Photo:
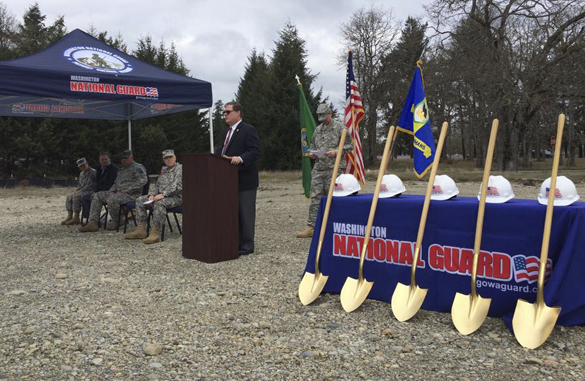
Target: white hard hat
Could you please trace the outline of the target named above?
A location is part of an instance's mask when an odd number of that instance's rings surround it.
[[[455,183],[453,179],[446,175],[437,175],[435,178],[431,198],[433,200],[447,200],[455,197],[459,194],[459,190]]]
[[[382,179],[379,195],[379,198],[387,198],[397,196],[401,194],[406,191],[406,189],[399,177],[393,174],[388,175],[384,175]]]
[[[486,203],[504,203],[515,197],[512,188],[511,183],[507,179],[502,176],[489,176],[488,184],[486,194]],[[481,194],[481,185],[477,196],[479,201]]]
[[[571,180],[564,176],[559,176],[557,179],[555,192],[554,205],[557,206],[566,206],[571,204],[576,201],[580,198],[577,192],[576,188],[574,184]],[[548,204],[548,200],[551,178],[547,178],[541,185],[538,197],[538,201],[540,204],[547,205]]]
[[[354,176],[350,174],[341,174],[336,178],[334,191],[333,192],[333,196],[340,197],[346,196],[351,194],[356,193],[361,189],[360,184]]]

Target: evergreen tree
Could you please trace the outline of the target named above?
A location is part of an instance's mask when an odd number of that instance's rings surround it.
[[[44,173],[50,173],[49,169],[54,167],[54,162],[59,162],[63,154],[60,144],[66,137],[64,130],[61,126],[66,123],[62,121],[50,120],[39,118],[18,118],[10,123],[3,123],[7,118],[3,118],[0,128],[10,128],[15,125],[17,132],[17,138],[12,141],[16,150],[16,157],[7,156],[3,168],[6,175],[13,172],[18,176],[26,176],[31,177],[40,176]],[[64,17],[60,16],[50,27],[45,26],[46,16],[42,14],[39,5],[36,3],[30,6],[23,16],[23,22],[17,26],[11,45],[14,50],[13,58],[33,54],[45,48],[62,37],[66,32]],[[5,30],[11,26],[2,26],[0,30]],[[18,168],[13,168],[14,162],[19,163]],[[6,154],[11,149],[3,149]],[[4,140],[0,145],[5,145]]]
[[[139,38],[137,49],[133,53],[134,56],[143,61],[155,65],[158,52],[158,49],[153,45],[152,40],[153,39],[149,36]]]
[[[109,37],[107,31],[99,32],[97,30],[92,24],[87,33],[101,41],[123,52],[128,53],[127,46],[123,39],[122,35],[119,33],[114,37]]]
[[[267,123],[269,116],[269,109],[271,105],[269,97],[269,65],[263,53],[259,53],[254,49],[248,59],[248,63],[246,64],[244,76],[240,80],[236,96],[236,100],[241,103],[243,111],[242,117],[248,123],[256,127],[262,140],[267,133],[270,127]],[[217,131],[222,131],[227,127],[226,122],[222,120],[221,127]],[[263,159],[266,157],[263,155],[259,164],[262,168]]]
[[[41,14],[41,13],[38,3],[30,6],[23,16],[23,22],[18,27],[18,52],[19,56],[24,56],[32,54],[41,50],[47,45],[47,29],[45,25],[46,16]]]
[[[214,134],[214,147],[219,146],[221,137],[221,133],[226,125],[223,115],[224,104],[223,104],[222,100],[218,100],[214,105],[213,110],[213,114],[212,119]]]
[[[384,57],[382,63],[380,88],[384,91],[382,104],[390,105],[384,109],[384,117],[387,125],[395,125],[399,119],[411,82],[416,67],[416,63],[421,57],[427,42],[425,35],[427,24],[423,23],[419,20],[411,17],[408,17],[401,32],[401,35],[397,43],[392,49],[389,54]],[[394,152],[402,154],[412,154],[412,137],[400,132],[395,148]],[[434,99],[430,99],[429,103],[432,107]],[[383,131],[384,138],[388,131],[384,129]]]
[[[168,52],[167,57],[167,61],[166,66],[167,70],[183,75],[187,76],[189,73],[189,71],[184,64],[182,60],[179,56],[175,45],[173,41]]]
[[[67,30],[65,26],[64,16],[60,16],[51,26],[47,28],[47,45],[53,44],[62,38],[67,34]]]
[[[0,60],[5,60],[10,59],[15,57],[15,51],[16,47],[15,40],[17,32],[17,26],[15,18],[9,11],[6,6],[0,3]]]
[[[205,120],[207,113],[194,110],[155,118],[150,118],[137,121],[133,124],[136,138],[140,141],[148,144],[149,149],[154,149],[156,145],[153,141],[157,136],[166,146],[158,151],[168,148],[174,149],[179,158],[181,153],[204,152],[209,152],[209,123]],[[173,43],[168,50],[162,40],[157,48],[153,43],[151,37],[147,36],[139,40],[137,48],[133,53],[137,58],[156,66],[185,76],[188,72]],[[144,159],[147,170],[157,172],[160,168],[160,158],[158,153],[144,151],[143,153],[155,157],[154,161],[149,158]],[[142,136],[144,132],[146,136]]]
[[[311,87],[316,75],[313,75],[307,67],[307,54],[304,41],[299,37],[297,29],[293,24],[287,23],[279,34],[279,38],[273,51],[273,58],[269,65],[270,73],[269,80],[270,88],[267,93],[271,105],[265,110],[269,113],[266,120],[259,128],[260,137],[262,144],[262,154],[260,164],[261,168],[272,170],[300,169],[301,164],[300,145],[299,96],[299,90],[294,76],[299,75],[310,108],[315,111],[321,97],[321,92],[313,94]]]
[[[159,47],[156,53],[155,63],[154,64],[159,67],[162,68],[166,68],[167,66],[167,58],[168,60],[167,53],[167,48],[165,47],[164,40],[161,40]]]

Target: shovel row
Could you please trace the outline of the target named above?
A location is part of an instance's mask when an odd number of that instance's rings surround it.
[[[550,181],[547,185],[546,200],[542,202],[539,195],[539,203],[547,204],[539,267],[536,302],[530,303],[521,299],[517,300],[512,322],[514,334],[517,340],[523,347],[534,349],[542,345],[549,337],[561,312],[561,307],[548,307],[544,300],[544,288],[553,212],[555,201],[555,192],[547,190],[556,188],[557,178],[565,116],[561,113],[558,119],[555,151]],[[456,292],[451,309],[452,320],[455,327],[462,335],[469,335],[479,329],[487,317],[492,299],[481,297],[477,290],[477,280],[486,202],[490,189],[490,185],[495,181],[501,181],[498,176],[490,176],[491,167],[496,144],[499,121],[495,118],[492,124],[479,196],[471,273],[470,294]],[[387,138],[369,213],[358,268],[358,279],[348,277],[341,290],[340,299],[343,308],[347,313],[358,309],[367,298],[374,284],[364,276],[364,263],[377,206],[381,193],[392,193],[384,180],[390,177],[384,175],[392,156],[392,149],[398,130],[391,126]],[[442,126],[424,198],[412,263],[418,263],[423,241],[427,217],[431,199],[448,199],[457,194],[456,187],[445,198],[441,198],[442,193],[447,193],[449,186],[445,186],[445,192],[436,184],[441,176],[436,176],[448,127],[446,121]],[[404,322],[415,316],[422,306],[428,290],[420,288],[416,282],[416,266],[411,265],[410,285],[398,283],[391,297],[391,309],[397,320]],[[328,277],[319,271],[319,261],[327,223],[337,169],[337,165],[332,175],[332,181],[323,219],[315,263],[315,274],[306,272],[299,287],[299,296],[303,304],[307,305],[315,301],[323,290]],[[511,190],[496,202],[505,203],[514,196]],[[401,193],[404,188],[401,182],[397,187]],[[339,149],[336,166],[341,154]]]

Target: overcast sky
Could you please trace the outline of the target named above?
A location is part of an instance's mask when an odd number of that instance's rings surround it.
[[[234,1],[230,0],[170,0],[162,1],[140,0],[101,0],[92,2],[64,0],[38,0],[41,11],[46,17],[46,25],[52,24],[58,16],[63,14],[68,32],[77,28],[86,31],[93,25],[98,31],[107,31],[111,37],[121,33],[130,51],[135,49],[138,38],[150,35],[156,46],[163,39],[168,47],[173,41],[191,76],[212,82],[214,102],[220,99],[226,102],[233,99],[248,56],[253,48],[270,56],[279,32],[289,20],[298,28],[300,37],[305,40],[308,57],[308,68],[318,76],[313,87],[316,91],[322,87],[325,95],[337,105],[343,104],[345,94],[345,68],[337,65],[336,57],[342,50],[340,35],[340,25],[348,20],[353,13],[362,7],[368,8],[372,5],[392,11],[394,18],[402,23],[409,16],[425,16],[423,5],[429,4],[432,0],[389,0],[385,1],[333,0],[295,0],[291,1],[263,0]],[[20,0],[0,0],[20,23],[24,13],[34,1]]]

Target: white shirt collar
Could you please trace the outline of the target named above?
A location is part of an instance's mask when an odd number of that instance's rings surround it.
[[[231,127],[232,133],[234,132],[235,128],[239,125],[242,120],[240,120],[232,126]]]

